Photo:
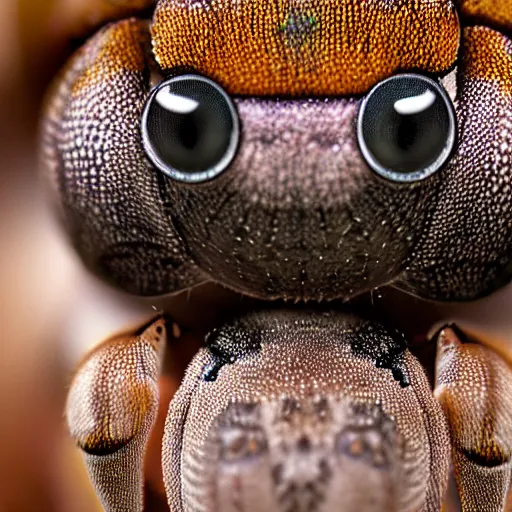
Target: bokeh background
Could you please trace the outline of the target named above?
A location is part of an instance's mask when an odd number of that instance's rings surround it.
[[[95,2],[49,0],[0,0],[0,326],[0,512],[42,511],[91,512],[100,509],[90,488],[80,458],[65,434],[63,408],[70,373],[79,356],[91,344],[123,326],[149,316],[149,306],[137,306],[87,276],[67,246],[52,216],[38,172],[37,153],[38,120],[44,92],[55,73],[78,44],[81,36],[92,31],[97,20],[80,10]]]
[[[63,419],[64,400],[71,372],[79,357],[89,346],[128,324],[146,319],[152,312],[149,302],[139,303],[108,288],[84,272],[54,220],[38,173],[37,152],[38,121],[45,90],[54,75],[83,38],[102,22],[95,6],[103,0],[0,0],[0,355],[0,512],[41,511],[89,512],[100,509],[91,490],[79,455],[67,437]],[[417,318],[418,312],[433,321],[454,319],[506,353],[512,350],[512,285],[489,299],[468,305],[440,307],[409,298],[399,301],[389,315]],[[377,300],[386,301],[385,293]]]

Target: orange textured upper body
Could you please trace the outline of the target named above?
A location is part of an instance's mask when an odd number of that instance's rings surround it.
[[[349,95],[362,94],[378,82],[398,71],[419,70],[435,74],[449,69],[456,60],[460,38],[459,19],[452,1],[406,0],[306,0],[269,1],[255,0],[222,0],[204,1],[161,0],[155,12],[152,34],[155,58],[164,70],[188,68],[216,80],[233,95]]]

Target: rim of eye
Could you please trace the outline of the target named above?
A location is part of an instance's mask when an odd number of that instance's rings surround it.
[[[362,101],[357,120],[357,136],[360,149],[367,163],[374,172],[391,181],[402,183],[424,180],[438,171],[447,163],[455,147],[457,135],[457,126],[455,110],[451,100],[441,84],[428,77],[412,73],[407,73],[394,76],[384,80],[375,85]]]
[[[188,74],[167,79],[156,86],[152,91],[144,107],[141,120],[141,131],[143,147],[149,160],[161,171],[172,179],[187,183],[199,183],[209,181],[223,172],[233,160],[238,148],[240,136],[239,118],[234,104],[228,94],[216,82],[198,75]]]

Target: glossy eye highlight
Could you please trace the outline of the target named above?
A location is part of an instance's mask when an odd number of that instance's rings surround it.
[[[373,88],[363,101],[359,114],[357,130],[360,148],[369,166],[380,175],[390,180],[398,182],[411,182],[424,179],[436,172],[445,164],[450,155],[456,140],[456,118],[450,98],[437,82],[421,75],[411,74],[403,74],[386,79]]]
[[[148,157],[156,167],[173,179],[184,182],[195,183],[210,180],[225,170],[232,160],[236,152],[239,138],[239,123],[236,110],[229,96],[214,81],[195,75],[184,75],[164,81],[154,89],[145,107],[142,118],[142,136],[144,148]]]

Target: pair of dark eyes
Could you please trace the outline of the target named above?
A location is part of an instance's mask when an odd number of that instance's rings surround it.
[[[381,82],[372,89],[363,101],[358,116],[357,133],[360,149],[368,165],[381,176],[396,182],[412,182],[424,179],[443,167],[450,155],[456,140],[456,119],[451,101],[441,85],[429,78],[415,74],[405,74],[392,77]],[[208,79],[194,75],[186,75],[172,78],[163,82],[152,92],[143,112],[142,123],[143,144],[149,158],[155,166],[170,177],[181,182],[198,183],[213,179],[224,171],[232,161],[236,153],[240,136],[240,126],[236,109],[230,97],[219,85]]]

